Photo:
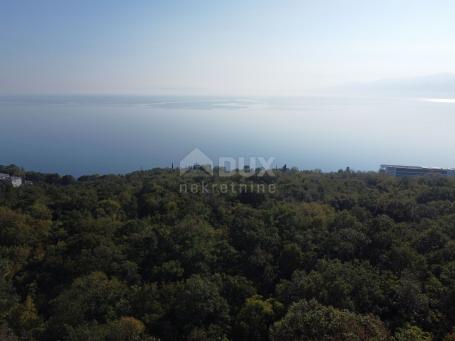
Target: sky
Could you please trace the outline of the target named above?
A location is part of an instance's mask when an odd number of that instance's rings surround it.
[[[231,0],[227,1],[207,0],[84,0],[72,1],[50,0],[0,0],[0,94],[118,94],[183,95],[304,95],[312,91],[355,82],[366,82],[382,79],[410,78],[439,73],[455,73],[455,2],[450,0],[311,0]]]

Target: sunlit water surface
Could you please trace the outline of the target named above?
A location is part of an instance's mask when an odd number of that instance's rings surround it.
[[[15,164],[34,170],[77,175],[99,173],[123,173],[134,170],[175,165],[196,146],[214,160],[222,156],[235,158],[256,156],[273,157],[278,166],[286,165],[307,169],[337,170],[348,166],[357,170],[378,170],[380,163],[455,167],[455,99],[306,97],[298,98],[238,98],[103,96],[10,96],[0,98],[0,164]]]

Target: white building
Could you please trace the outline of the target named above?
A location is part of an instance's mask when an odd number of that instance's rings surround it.
[[[411,166],[393,165],[381,165],[380,171],[382,171],[389,175],[398,177],[415,176],[455,176],[455,169],[448,169],[432,167]]]
[[[13,176],[11,178],[11,183],[13,187],[20,187],[23,183],[23,181],[21,177],[17,177]]]
[[[14,187],[20,187],[23,183],[23,181],[21,177],[12,176],[8,175],[10,174],[0,173],[0,181],[5,182],[10,184]]]

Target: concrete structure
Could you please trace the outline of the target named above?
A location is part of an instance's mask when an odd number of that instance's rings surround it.
[[[450,169],[427,167],[413,166],[391,165],[381,165],[380,171],[392,176],[402,177],[411,176],[455,176],[455,169]]]
[[[11,183],[13,187],[20,187],[23,183],[23,181],[21,177],[17,177],[13,176],[11,178]]]
[[[10,184],[14,187],[20,187],[23,183],[23,179],[20,177],[12,176],[8,175],[10,174],[0,173],[0,181],[5,182]]]

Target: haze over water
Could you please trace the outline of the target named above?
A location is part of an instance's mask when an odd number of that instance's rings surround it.
[[[42,0],[38,1],[0,1],[0,164],[14,163],[31,170],[64,174],[123,173],[135,170],[175,165],[196,147],[215,160],[219,157],[251,157],[276,158],[275,165],[332,171],[349,167],[356,170],[378,170],[380,163],[449,167],[455,167],[455,138],[453,131],[455,120],[455,46],[452,42],[455,31],[455,5],[453,1],[394,0],[372,1],[347,0],[341,1],[263,1],[259,0],[199,1],[71,1]]]
[[[197,147],[213,159],[223,156],[236,158],[253,156],[274,157],[279,168],[285,164],[303,169],[321,169],[325,171],[334,171],[348,166],[356,170],[378,170],[380,163],[390,163],[447,167],[455,167],[455,136],[453,132],[455,103],[449,99],[346,97],[256,98],[210,97],[70,96],[2,96],[0,100],[0,164],[16,164],[32,170],[65,174],[122,173],[140,169],[176,166],[185,155]]]

